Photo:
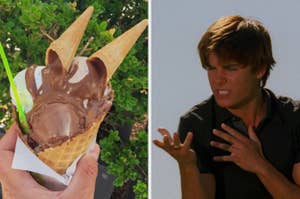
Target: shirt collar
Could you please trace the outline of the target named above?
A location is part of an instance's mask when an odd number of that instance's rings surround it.
[[[277,109],[276,103],[277,99],[273,92],[268,89],[263,88],[263,94],[264,98],[266,101],[266,115],[264,121],[272,118],[279,121],[282,121],[282,118],[279,111],[275,110]],[[216,102],[213,96],[212,97],[213,103],[214,105],[213,106],[217,117],[215,118],[216,120],[216,124],[218,125],[229,120],[240,120],[240,118],[239,118],[226,109],[219,106]]]

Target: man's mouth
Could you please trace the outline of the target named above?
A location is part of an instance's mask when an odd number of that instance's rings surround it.
[[[217,89],[215,90],[215,94],[217,94],[219,96],[225,96],[229,94],[229,90],[223,89]]]

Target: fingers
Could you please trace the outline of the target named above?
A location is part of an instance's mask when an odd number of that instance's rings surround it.
[[[159,128],[158,130],[163,137],[163,141],[166,147],[167,147],[169,148],[172,144],[173,146],[173,141],[171,136],[168,130],[164,128]]]
[[[181,143],[178,132],[175,132],[173,135],[174,145],[176,146],[180,146],[181,144]]]
[[[163,137],[167,137],[170,144],[171,142],[172,144],[172,139],[170,134],[168,130],[164,128],[158,128],[158,130]]]
[[[1,164],[0,165],[0,181],[5,179],[6,180],[9,176],[7,175],[11,169],[11,165],[13,158],[13,154],[14,156],[13,152],[9,151],[2,150],[0,149]]]
[[[219,149],[227,151],[232,152],[231,147],[232,146],[227,144],[214,141],[212,141],[211,140],[210,145],[216,148],[220,148]]]
[[[236,141],[236,138],[229,134],[228,134],[216,129],[213,129],[213,134],[232,144]]]
[[[154,144],[168,153],[170,153],[170,148],[171,150],[170,145],[166,146],[165,142],[162,142],[158,140],[153,140],[153,142]]]
[[[158,140],[153,140],[153,142],[154,144],[168,153],[169,153],[170,148],[165,145],[165,143]]]
[[[182,145],[179,135],[178,131],[173,134],[173,140],[168,130],[163,128],[159,128],[158,130],[163,137],[163,142],[162,142],[158,140],[153,140],[153,143],[157,146],[164,149],[167,149],[174,146],[182,146],[188,149],[191,147],[191,143],[193,138],[193,136],[192,132],[188,132],[188,133],[183,144]]]
[[[172,139],[172,137],[168,130],[164,128],[158,128],[158,130],[163,137],[163,141],[165,145],[165,146],[169,148],[169,147],[174,146],[174,134]]]
[[[174,144],[170,134],[167,129],[163,128],[158,128],[158,132],[163,136],[163,140],[162,141],[156,140],[158,139],[153,140],[153,143],[160,148],[166,151],[167,151],[171,148],[169,147]]]
[[[165,135],[164,137],[163,135],[163,140],[165,147],[170,148],[173,144],[173,142],[170,137],[169,139],[169,136]]]
[[[20,131],[19,127],[18,127],[17,123],[13,123],[9,129],[7,131],[3,137],[1,138],[0,143],[0,150],[3,150],[14,151],[16,142],[17,136]]]
[[[32,177],[28,172],[11,168],[11,166],[13,159],[14,153],[10,151],[4,151],[0,150],[1,163],[0,164],[0,181],[7,184],[12,185],[16,188],[15,189],[22,187],[22,189],[25,189],[25,187],[38,187],[39,185]],[[20,180],[15,180],[18,179]]]
[[[188,133],[183,144],[185,148],[190,149],[191,147],[191,145],[193,137],[193,133],[192,132],[188,132]]]
[[[222,129],[223,129],[231,135],[239,140],[243,142],[247,142],[248,138],[243,135],[234,129],[224,123],[221,124]]]
[[[17,124],[18,123],[13,123],[2,138],[1,137],[0,144],[0,155],[1,159],[0,168],[0,181],[2,181],[6,183],[11,185],[12,183],[15,187],[23,187],[23,188],[33,186],[37,187],[39,186],[38,184],[32,177],[28,172],[20,170],[12,169],[11,167],[14,155],[15,146],[18,133],[20,133],[20,130]],[[17,180],[15,179],[21,179],[19,180],[15,181]],[[23,183],[26,182],[25,184]]]
[[[98,163],[97,161],[99,156],[100,150],[99,145],[96,144],[93,150],[90,151],[81,158],[77,165],[77,168],[74,176],[70,184],[63,194],[67,198],[85,198],[92,199],[94,195],[96,179],[98,172]],[[79,193],[80,195],[77,194]]]
[[[158,140],[153,140],[153,143],[160,148],[164,149],[164,143]]]
[[[212,158],[215,160],[213,161],[222,162],[233,162],[233,160],[231,156],[216,156]]]

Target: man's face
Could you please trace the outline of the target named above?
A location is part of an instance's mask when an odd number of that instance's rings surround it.
[[[209,65],[207,70],[208,72],[208,77],[212,91],[214,95],[216,101],[219,106],[229,109],[237,109],[241,108],[246,105],[252,100],[256,97],[259,91],[259,80],[262,76],[264,72],[257,72],[253,71],[251,67],[247,66],[243,66],[235,61],[226,61],[222,62],[214,53],[209,53]]]

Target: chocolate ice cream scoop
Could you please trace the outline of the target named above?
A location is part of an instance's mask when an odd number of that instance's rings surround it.
[[[59,61],[53,62],[41,71],[42,83],[39,87],[36,86],[35,79],[35,74],[36,66],[29,67],[26,72],[26,81],[27,89],[33,98],[34,106],[27,115],[28,120],[31,127],[30,137],[39,144],[39,149],[56,146],[78,134],[83,132],[90,127],[92,123],[96,121],[108,112],[112,104],[113,96],[113,92],[106,80],[106,69],[102,61],[96,58],[88,59],[85,57],[76,57],[73,62],[67,73],[62,70],[62,66]]]

